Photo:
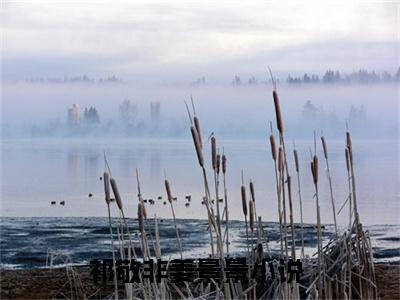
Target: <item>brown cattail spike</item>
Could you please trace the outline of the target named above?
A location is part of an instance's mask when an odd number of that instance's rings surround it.
[[[198,133],[199,145],[202,150],[202,142],[201,133],[199,120],[197,116],[194,116],[194,124],[195,128]]]
[[[346,149],[348,149],[349,159],[350,166],[352,166],[353,162],[353,157],[352,150],[348,148]]]
[[[284,167],[283,155],[283,151],[282,147],[279,147],[278,156],[278,168],[279,172],[283,173]]]
[[[327,146],[324,136],[321,136],[321,140],[323,148],[324,155],[325,159],[328,159],[328,155]]]
[[[277,92],[274,89],[273,93],[273,97],[275,109],[277,125],[278,131],[282,134],[284,129],[283,124],[283,122],[281,114],[279,99]]]
[[[346,165],[347,171],[350,171],[350,163],[349,159],[350,160],[349,156],[349,152],[348,148],[345,149]]]
[[[221,158],[220,154],[217,154],[217,162],[216,171],[218,175],[220,172]]]
[[[138,217],[138,223],[140,232],[143,233],[144,231],[144,221],[143,208],[143,204],[139,202],[138,205],[138,211],[137,209]]]
[[[167,197],[169,202],[172,203],[173,199],[170,187],[169,181],[167,180],[165,180],[165,186],[167,194]]]
[[[315,155],[314,154],[313,161],[313,165],[314,171],[313,175],[314,183],[317,184],[318,182],[318,157]]]
[[[222,156],[222,170],[223,174],[226,174],[226,165],[227,161],[226,156],[224,153]]]
[[[291,178],[290,174],[287,178],[288,193],[288,195],[291,195]]]
[[[294,149],[293,154],[294,152],[295,167],[297,174],[299,171],[299,163],[298,154],[296,149]]]
[[[111,186],[117,205],[121,211],[123,206],[122,204],[122,201],[120,196],[116,182],[114,179],[115,178],[110,178],[110,182]]]
[[[276,161],[277,156],[276,153],[276,146],[274,137],[271,133],[270,137],[271,151],[271,152],[273,160]]]
[[[139,199],[139,201],[142,205],[143,211],[143,215],[144,219],[147,219],[147,212],[144,202],[143,198],[140,196]]]
[[[251,200],[249,200],[249,218],[250,228],[253,233],[254,230],[254,202]]]
[[[246,193],[245,187],[243,184],[241,187],[242,204],[243,213],[246,217],[247,215],[247,210]]]
[[[349,152],[352,152],[352,143],[351,136],[349,131],[347,131],[346,134],[346,145],[349,150]]]
[[[249,186],[250,188],[251,200],[255,202],[255,197],[254,186],[252,181],[250,181]]]
[[[106,172],[104,172],[103,177],[104,184],[105,196],[106,203],[109,204],[111,202],[110,191],[110,183],[109,174]]]
[[[214,171],[216,171],[217,167],[217,153],[216,140],[214,136],[212,136],[211,139],[211,146],[212,162],[212,166]]]
[[[191,131],[197,155],[200,166],[203,167],[204,165],[204,161],[203,157],[201,144],[199,135],[197,130],[192,126],[191,127]]]

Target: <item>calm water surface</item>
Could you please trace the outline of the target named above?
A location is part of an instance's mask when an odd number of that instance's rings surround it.
[[[19,140],[2,140],[2,193],[1,210],[2,216],[44,216],[48,217],[67,216],[106,216],[106,207],[103,194],[103,183],[100,179],[104,170],[103,150],[107,155],[112,174],[116,179],[124,201],[126,215],[136,217],[137,193],[135,168],[139,168],[142,193],[145,199],[155,199],[155,205],[148,205],[148,213],[170,218],[170,209],[162,204],[166,195],[163,182],[165,169],[174,195],[179,199],[175,202],[177,218],[206,218],[205,208],[199,203],[204,192],[201,175],[191,140],[156,139],[41,139]],[[354,140],[355,165],[358,203],[362,223],[370,224],[400,224],[398,153],[397,141],[388,141]],[[243,168],[246,184],[251,179],[254,183],[256,191],[257,213],[266,221],[277,221],[277,213],[275,177],[268,142],[263,140],[220,140],[219,146],[224,147],[228,160],[227,184],[231,219],[241,219],[241,204],[240,199],[241,171]],[[330,162],[337,210],[346,200],[348,192],[344,153],[344,144],[342,140],[328,140],[330,155]],[[311,140],[296,141],[301,161],[301,180],[305,222],[315,223],[315,201],[309,167]],[[319,148],[321,177],[320,197],[323,223],[332,223],[328,181],[325,176],[325,165]],[[299,220],[299,208],[297,192],[297,180],[293,180],[293,192],[295,212],[295,219]],[[339,223],[346,224],[348,216],[348,209],[346,205],[338,218]],[[291,141],[288,146],[289,163],[293,166]],[[185,206],[185,195],[193,195],[189,208]],[[208,146],[205,154],[208,171],[210,166]],[[208,175],[214,191],[212,174],[209,170]],[[59,201],[65,201],[65,206],[59,206]],[[57,201],[57,205],[50,205],[50,201]],[[162,196],[163,200],[157,200],[158,196]]]

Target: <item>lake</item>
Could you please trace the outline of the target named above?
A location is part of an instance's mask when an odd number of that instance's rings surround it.
[[[11,217],[76,217],[94,216],[103,217],[107,215],[101,178],[105,169],[104,156],[105,151],[110,166],[112,175],[117,181],[123,200],[127,216],[136,218],[137,200],[135,169],[139,170],[142,194],[145,199],[155,199],[155,205],[147,205],[148,214],[167,218],[171,217],[171,210],[162,203],[166,198],[164,183],[164,170],[170,182],[173,195],[177,197],[175,205],[177,218],[204,219],[207,211],[201,204],[204,187],[193,144],[190,139],[131,139],[127,138],[49,139],[2,139],[2,188],[1,215]],[[361,221],[367,224],[400,224],[398,149],[397,140],[365,140],[353,138],[358,205]],[[242,219],[240,192],[242,169],[246,185],[252,180],[255,186],[257,213],[266,221],[277,221],[277,205],[274,169],[268,140],[253,139],[217,140],[218,147],[227,154],[227,183],[230,215],[231,219]],[[336,206],[338,211],[346,199],[348,194],[347,176],[344,153],[344,140],[327,138]],[[313,140],[297,140],[296,144],[301,162],[301,181],[304,222],[316,223],[314,194],[309,164],[310,158],[309,152],[313,145]],[[328,181],[326,177],[321,145],[318,139],[318,151],[320,158],[320,198],[322,223],[333,223]],[[210,169],[210,148],[208,143],[205,150],[206,163],[211,192],[214,196],[213,174]],[[297,193],[297,179],[293,181],[294,220],[299,222],[299,203]],[[287,140],[287,147],[289,162],[293,179],[295,175],[293,164],[292,141]],[[348,210],[347,204],[338,217],[339,224],[347,224]],[[190,207],[185,206],[185,195],[191,195]],[[117,217],[117,211],[113,205],[113,214]],[[65,206],[60,205],[59,201],[65,201]],[[56,201],[56,205],[51,205],[50,201]]]

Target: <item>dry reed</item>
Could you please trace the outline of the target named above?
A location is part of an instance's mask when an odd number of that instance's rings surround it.
[[[326,163],[327,173],[329,184],[330,193],[331,199],[332,211],[334,224],[335,230],[335,234],[338,239],[339,235],[338,229],[337,225],[336,214],[335,202],[333,192],[332,181],[329,164],[328,153],[327,145],[324,136],[321,136],[321,140],[323,148],[324,155]]]
[[[304,245],[305,247],[304,240],[304,232],[303,213],[303,208],[301,191],[300,176],[300,170],[298,154],[296,149],[293,150],[295,164],[295,168],[297,176],[297,182],[298,192],[300,211],[301,231],[301,242],[302,246],[301,251],[301,258],[304,258]]]
[[[180,254],[181,259],[183,259],[182,247],[180,238],[179,233],[178,227],[177,226],[175,213],[173,205],[173,199],[169,182],[166,178],[165,181],[165,185],[168,201],[169,201],[173,217],[174,224],[176,232],[176,236]]]

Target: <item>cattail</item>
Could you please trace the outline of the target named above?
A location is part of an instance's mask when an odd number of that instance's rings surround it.
[[[253,233],[254,230],[254,202],[251,200],[249,200],[249,218],[250,228]]]
[[[328,159],[328,155],[327,146],[324,136],[321,136],[321,138],[323,149],[325,159]]]
[[[199,120],[197,116],[194,116],[194,122],[195,128],[198,133],[199,143],[200,148],[202,149],[202,142],[201,133]]]
[[[110,187],[109,174],[106,172],[105,171],[103,177],[104,185],[105,195],[105,199],[107,203],[108,204],[109,204],[111,200],[110,193]]]
[[[143,198],[140,196],[139,197],[139,202],[142,203],[143,213],[144,220],[145,219],[147,219],[147,212],[144,202]]]
[[[110,182],[111,186],[117,205],[118,206],[121,211],[122,209],[122,202],[118,189],[116,182],[114,179],[115,178],[110,178]]]
[[[217,155],[216,140],[214,136],[212,136],[211,139],[211,146],[212,162],[212,167],[214,171],[216,170],[217,166]]]
[[[280,106],[279,102],[279,98],[277,93],[274,89],[273,93],[273,97],[275,108],[276,118],[278,131],[282,134],[283,132],[283,122],[281,114]]]
[[[143,208],[143,204],[139,202],[138,205],[138,209],[137,211],[138,215],[138,219],[139,229],[142,234],[144,231],[144,219]]]
[[[318,157],[315,155],[314,154],[313,161],[313,165],[314,171],[313,175],[314,183],[317,184],[318,180]]]
[[[274,137],[271,133],[270,137],[271,151],[273,160],[276,161],[276,146]]]
[[[293,150],[294,155],[295,165],[296,172],[299,172],[299,165],[298,154],[296,149]]]
[[[251,180],[249,185],[250,187],[250,192],[252,200],[255,202],[255,197],[254,186],[252,181]]]
[[[282,147],[279,147],[278,156],[278,168],[279,172],[283,173],[284,166],[283,157],[283,151]]]
[[[247,209],[246,196],[246,192],[245,187],[243,184],[241,187],[242,204],[243,213],[246,217],[247,215]]]
[[[347,148],[348,150],[348,154],[350,166],[352,165],[353,161],[352,149],[351,148]]]
[[[204,161],[202,152],[202,148],[200,138],[200,136],[197,130],[192,126],[191,127],[191,131],[197,155],[200,166],[203,167],[204,165]]]
[[[165,182],[165,186],[167,194],[167,195],[168,200],[171,204],[173,199],[172,195],[169,182],[166,178]]]
[[[216,171],[218,175],[220,172],[221,157],[220,154],[217,154],[217,167],[216,165],[217,169]]]
[[[288,191],[288,195],[291,195],[291,176],[289,176],[291,175],[287,176],[287,181]]]
[[[226,174],[226,164],[227,160],[225,154],[223,154],[222,157],[222,170],[223,174]]]
[[[350,160],[349,156],[349,152],[348,148],[345,149],[346,165],[347,171],[350,171],[350,163],[349,158]]]
[[[351,136],[349,131],[347,131],[346,134],[346,143],[347,147],[349,150],[349,152],[352,152],[352,143]]]

